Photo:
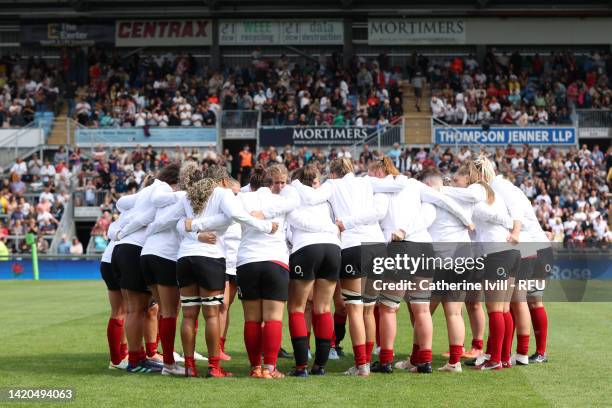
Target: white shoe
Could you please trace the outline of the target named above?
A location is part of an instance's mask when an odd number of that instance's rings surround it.
[[[396,362],[394,367],[397,369],[407,370],[410,371],[417,366],[412,365],[409,359],[406,360],[403,360]]]
[[[438,368],[438,371],[445,372],[453,372],[458,373],[462,372],[462,367],[460,362],[454,363],[456,364],[451,364],[447,362],[443,367]]]
[[[529,356],[516,353],[511,356],[511,360],[510,360],[512,365],[528,365],[529,363]]]
[[[163,375],[172,376],[170,375],[179,376],[185,376],[185,368],[180,366],[176,363],[172,365],[166,365],[165,363],[161,373]]]
[[[173,357],[176,363],[184,363],[185,360],[184,359],[180,354],[175,351],[173,353]]]
[[[336,349],[332,347],[330,350],[328,359],[331,360],[339,360],[340,358],[337,353]]]
[[[352,366],[347,370],[346,370],[344,374],[346,375],[353,376],[369,376],[370,372],[370,369],[369,364],[364,364],[357,367],[358,366]]]
[[[376,347],[373,352],[374,355],[379,355],[381,348],[382,347]]]
[[[194,353],[194,359],[197,361],[208,361],[208,358],[202,355],[196,351]]]
[[[475,365],[476,366],[482,365],[483,364],[489,360],[490,360],[490,354],[484,354],[484,353],[482,354],[476,358]]]
[[[113,369],[126,370],[128,366],[128,358],[124,358],[120,363],[116,365],[111,362],[109,362],[109,369]]]

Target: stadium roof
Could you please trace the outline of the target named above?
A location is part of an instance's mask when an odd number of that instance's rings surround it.
[[[173,17],[196,16],[247,17],[281,17],[294,16],[298,12],[300,17],[326,17],[351,16],[356,17],[379,16],[478,16],[601,16],[612,15],[612,0],[441,0],[430,0],[426,2],[414,0],[328,0],[180,0],[173,1],[161,0],[0,0],[0,17],[37,18],[87,17],[92,18],[117,18],[119,12],[122,17]]]

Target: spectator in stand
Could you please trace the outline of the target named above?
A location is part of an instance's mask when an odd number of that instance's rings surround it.
[[[66,234],[62,234],[61,241],[58,245],[58,252],[59,254],[63,254],[65,255],[70,254],[71,243],[69,242]]]
[[[70,254],[73,255],[81,255],[84,253],[82,244],[81,243],[78,239],[77,237],[73,237],[72,242],[70,249]]]

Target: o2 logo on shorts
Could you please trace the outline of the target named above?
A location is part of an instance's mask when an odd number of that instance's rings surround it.
[[[302,265],[296,265],[294,268],[294,273],[299,276],[304,276],[301,266]]]
[[[355,270],[352,264],[347,264],[345,267],[345,273],[349,274],[350,275],[355,275]]]
[[[505,278],[506,276],[506,272],[504,267],[499,267],[496,272],[499,277]]]

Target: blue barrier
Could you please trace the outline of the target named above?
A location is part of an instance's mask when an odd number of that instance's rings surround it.
[[[100,260],[39,260],[40,280],[96,280],[101,279],[99,269]],[[584,280],[596,279],[601,280],[612,280],[612,262],[606,259],[587,260],[557,259],[554,263],[551,278],[561,280],[571,279]],[[28,259],[20,260],[0,261],[0,280],[14,279],[21,280],[33,280],[32,262]]]
[[[178,145],[185,146],[208,146],[215,145],[217,140],[217,130],[213,127],[150,127],[147,135],[144,128],[128,128],[110,127],[108,128],[77,128],[75,134],[75,140],[77,145],[81,147],[91,147],[98,144],[127,146],[146,145],[150,145],[158,147],[173,147]]]
[[[100,260],[39,260],[40,280],[94,280],[101,279],[100,274]],[[31,259],[24,259],[22,260],[0,261],[0,280],[33,280],[33,271]]]
[[[481,127],[470,127],[456,126],[451,128],[441,127],[433,127],[433,143],[443,145],[475,145],[479,144],[490,145],[526,144],[537,145],[577,145],[577,133],[575,128],[571,127],[544,127],[492,126],[486,130]]]

